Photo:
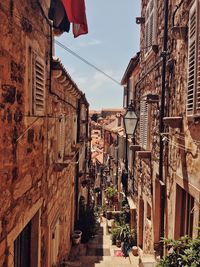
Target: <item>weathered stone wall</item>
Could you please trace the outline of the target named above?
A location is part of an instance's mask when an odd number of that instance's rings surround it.
[[[35,119],[26,119],[27,114],[25,106],[30,102],[28,92],[27,75],[29,66],[27,64],[27,43],[31,43],[34,49],[39,51],[41,55],[46,59],[46,77],[48,77],[49,47],[49,39],[45,36],[49,36],[49,28],[40,11],[39,6],[34,4],[30,1],[17,1],[1,1],[0,6],[0,21],[1,29],[0,52],[0,125],[1,130],[0,137],[0,175],[1,179],[0,194],[0,201],[1,205],[0,212],[0,219],[2,227],[0,229],[0,242],[1,246],[0,265],[3,266],[3,262],[13,261],[10,248],[6,247],[6,236],[8,245],[9,238],[14,240],[22,230],[25,225],[34,215],[37,210],[30,214],[30,212],[36,203],[41,202],[37,209],[40,210],[42,201],[45,177],[45,159],[46,127],[44,118],[38,119],[34,122]],[[8,237],[8,233],[14,233]],[[47,78],[45,82],[48,85]]]
[[[178,185],[195,198],[194,209],[193,235],[195,236],[196,232],[194,228],[198,226],[199,214],[199,202],[200,180],[198,176],[200,166],[199,151],[199,120],[192,118],[188,119],[186,112],[187,79],[188,65],[188,36],[178,39],[172,34],[173,18],[174,17],[174,25],[183,27],[188,26],[188,19],[189,9],[193,1],[184,1],[174,16],[174,11],[180,2],[171,0],[169,4],[168,35],[168,45],[167,56],[165,106],[164,117],[183,117],[182,128],[178,127],[175,128],[165,125],[165,130],[166,134],[164,140],[164,182],[167,188],[166,197],[165,222],[165,236],[172,238],[175,236],[175,227],[176,187]],[[149,243],[144,249],[146,253],[152,253],[155,240],[154,233],[159,237],[159,209],[157,203],[160,203],[160,197],[157,182],[159,178],[159,134],[160,101],[151,105],[151,119],[149,124],[149,128],[151,132],[150,137],[151,160],[148,164],[144,164],[143,160],[136,158],[135,169],[136,186],[138,191],[138,200],[141,195],[144,200],[144,207],[148,201],[152,209],[152,226],[148,227],[144,226],[144,243]],[[156,39],[157,51],[152,49],[147,54],[145,50],[145,24],[141,24],[140,47],[140,66],[141,70],[139,79],[136,82],[136,110],[138,117],[140,113],[140,101],[143,95],[150,93],[159,95],[161,100],[162,78],[162,58],[163,46],[164,24],[164,1],[155,1],[157,4],[157,18]],[[141,16],[145,17],[146,8],[148,1],[144,0],[140,2],[142,6],[141,12]],[[139,144],[139,126],[136,132],[136,143]],[[144,209],[144,222],[147,217],[146,209]],[[151,192],[148,190],[151,180],[152,188]],[[146,177],[145,179],[141,180],[141,176]],[[151,175],[146,176],[146,172]]]
[[[70,86],[66,87],[60,80],[50,76],[50,35],[49,26],[41,11],[37,1],[4,1],[0,2],[0,21],[2,37],[0,41],[0,155],[0,175],[1,179],[0,198],[0,266],[13,266],[14,241],[19,235],[30,220],[34,220],[34,233],[38,240],[35,250],[37,250],[35,266],[51,266],[52,261],[54,230],[55,224],[59,229],[59,244],[57,261],[69,253],[71,242],[70,238],[74,227],[75,211],[75,184],[76,166],[73,162],[77,161],[74,153],[78,153],[78,148],[74,149],[74,143],[76,139],[74,118],[77,114],[78,101],[83,95],[68,75],[62,70],[66,74],[65,78]],[[31,83],[32,69],[31,62],[29,57],[30,49],[38,54],[45,61],[45,107],[43,113],[39,115],[33,114],[32,109]],[[66,161],[58,162],[58,143],[60,138],[57,125],[61,115],[64,116],[65,123],[64,154]],[[81,128],[81,135],[86,135],[86,121]],[[82,164],[84,168],[85,158],[84,154]],[[46,2],[42,2],[44,8]],[[51,91],[59,95],[52,94]]]
[[[169,237],[173,237],[176,236],[175,229],[175,223],[176,225],[175,216],[176,212],[175,208],[176,198],[176,186],[179,185],[188,193],[195,198],[194,212],[193,233],[194,237],[197,233],[195,229],[199,223],[199,206],[200,184],[199,171],[200,173],[200,160],[199,147],[198,143],[200,140],[198,133],[200,129],[199,122],[195,123],[194,117],[192,118],[187,116],[186,109],[187,84],[188,66],[188,36],[186,33],[186,36],[178,39],[171,35],[170,37],[171,45],[171,51],[170,58],[173,58],[173,68],[169,76],[168,89],[169,87],[169,116],[178,116],[183,117],[182,126],[183,127],[175,129],[169,128],[168,147],[168,158],[169,162],[168,177],[169,175],[167,192],[168,198],[168,215],[167,213],[168,225],[167,223]],[[185,1],[178,10],[174,19],[175,26],[188,27],[189,13],[189,9],[194,1]],[[174,10],[179,1],[171,1],[172,10]],[[170,15],[172,16],[172,11]]]

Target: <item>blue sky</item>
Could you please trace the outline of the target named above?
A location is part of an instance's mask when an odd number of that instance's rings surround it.
[[[140,15],[140,0],[85,0],[89,34],[80,36],[77,38],[73,38],[72,32],[63,34],[58,40],[85,59],[99,68],[120,82],[131,57],[133,57],[139,48],[139,34],[140,26],[135,23],[135,18]],[[56,57],[59,57],[67,70],[80,89],[86,94],[87,99],[90,104],[90,109],[113,108],[122,108],[122,96],[123,88],[92,68],[61,48],[56,45]]]

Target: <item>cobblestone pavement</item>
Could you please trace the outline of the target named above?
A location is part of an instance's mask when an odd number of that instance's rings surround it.
[[[115,256],[116,252],[120,252],[120,248],[115,247],[117,246],[112,245],[111,239],[109,234],[107,234],[106,227],[106,221],[104,217],[100,225],[96,236],[87,244],[87,248],[85,248],[85,253],[83,247],[80,247],[79,251],[79,255],[77,258],[78,261],[68,265],[69,266],[94,267],[138,267],[138,257],[131,256],[126,258],[122,256]]]

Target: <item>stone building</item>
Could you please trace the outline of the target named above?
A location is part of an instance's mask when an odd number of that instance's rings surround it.
[[[159,242],[161,237],[172,238],[176,239],[186,234],[193,237],[197,236],[197,228],[199,224],[199,207],[200,187],[199,170],[200,164],[199,141],[199,62],[198,58],[199,52],[199,1],[194,0],[182,1],[167,0],[163,1],[151,0],[141,0],[141,16],[135,19],[141,28],[140,35],[139,75],[133,75],[134,86],[128,85],[129,93],[132,97],[136,113],[139,119],[139,123],[133,141],[134,197],[137,210],[137,229],[138,245],[143,253],[143,259],[145,254],[163,255],[164,251]],[[127,73],[130,79],[131,74]]]
[[[74,228],[74,223],[78,216],[77,204],[81,194],[88,194],[81,188],[79,176],[81,170],[84,174],[87,170],[88,138],[88,104],[84,94],[79,89],[62,65],[59,60],[52,59],[52,30],[46,18],[48,9],[48,1],[42,1],[42,5],[37,1],[4,1],[0,2],[0,21],[2,37],[0,41],[0,122],[0,175],[1,179],[0,192],[0,266],[53,266],[69,253],[71,244],[70,236]]]

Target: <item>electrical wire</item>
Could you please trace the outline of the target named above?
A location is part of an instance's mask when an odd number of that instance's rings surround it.
[[[109,79],[116,83],[116,84],[121,86],[120,82],[118,81],[110,75],[105,72],[94,64],[90,62],[81,56],[77,53],[72,50],[68,47],[60,42],[56,40],[54,40],[55,44],[56,44],[63,49],[72,55],[80,60],[84,63],[96,70],[100,73],[105,76]],[[21,19],[25,19],[27,22],[31,24],[31,26],[33,25],[29,19],[25,17],[21,14],[19,16],[15,14],[12,15],[21,21]],[[44,35],[48,38],[50,38],[50,35],[45,35],[44,32],[43,32],[35,27],[33,27],[32,26],[33,30],[34,30]],[[51,25],[51,22],[49,21],[40,5],[39,5],[43,15],[46,20],[48,20],[48,24]],[[9,11],[8,7],[0,3],[0,7],[3,6],[8,10],[5,11]],[[21,24],[18,25],[21,26]],[[20,13],[19,10],[18,12]]]
[[[194,152],[192,148],[191,147],[187,147],[183,145],[181,145],[181,144],[171,140],[169,138],[165,137],[165,141],[172,145],[173,146],[180,149],[186,151],[184,152],[189,152],[193,153]],[[198,148],[197,147],[197,152],[195,153],[200,154],[200,152],[198,152]]]
[[[83,57],[76,53],[68,47],[60,42],[56,40],[54,40],[55,44],[56,44],[60,47],[64,49],[66,51],[74,56],[83,62],[99,72],[117,84],[121,86],[120,82],[119,82],[114,78],[106,73],[102,70],[93,64],[91,63],[87,60],[83,58]]]

